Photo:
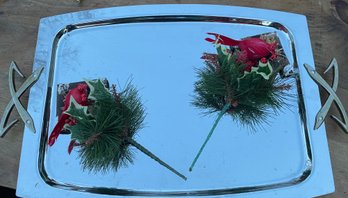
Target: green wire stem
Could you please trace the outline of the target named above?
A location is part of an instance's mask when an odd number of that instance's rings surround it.
[[[230,108],[231,104],[227,102],[219,114],[217,118],[214,123],[214,124],[209,133],[203,144],[200,149],[193,161],[189,169],[190,173],[192,171],[194,166],[202,152],[205,147],[207,143],[211,137],[214,131],[217,126],[217,125],[222,117],[227,111]]]
[[[182,179],[187,180],[187,178],[183,175],[177,171],[169,165],[163,161],[158,157],[151,152],[140,144],[138,143],[134,140],[130,138],[128,140],[129,143],[141,151],[148,156],[156,161],[160,164],[165,167],[171,171],[175,174],[182,178]]]

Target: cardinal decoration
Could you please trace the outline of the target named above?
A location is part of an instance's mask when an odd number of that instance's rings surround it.
[[[53,146],[62,132],[67,131],[71,133],[71,140],[68,146],[68,153],[70,154],[74,148],[78,148],[79,155],[84,169],[99,171],[106,171],[110,169],[118,170],[122,166],[126,166],[134,161],[133,153],[130,150],[130,146],[135,147],[180,177],[186,180],[186,177],[173,168],[136,141],[134,137],[142,127],[145,116],[145,111],[138,95],[137,89],[129,83],[123,91],[117,91],[114,84],[110,89],[107,81],[96,80],[79,83],[70,89],[64,95],[64,99],[62,111],[57,123],[50,135],[48,142],[49,146]]]
[[[218,113],[217,117],[208,135],[193,161],[190,167],[191,171],[223,115],[229,115],[234,120],[245,126],[249,127],[253,129],[267,120],[267,116],[272,112],[276,113],[285,105],[286,107],[286,101],[290,95],[288,91],[292,87],[288,79],[282,77],[279,74],[285,66],[289,64],[278,38],[275,33],[270,33],[246,38],[241,40],[237,40],[215,33],[207,33],[214,38],[206,38],[205,40],[211,43],[215,46],[217,53],[204,53],[202,57],[205,63],[205,67],[197,69],[197,75],[198,79],[195,84],[194,91],[195,92],[193,104],[196,107],[205,110],[206,114]]]

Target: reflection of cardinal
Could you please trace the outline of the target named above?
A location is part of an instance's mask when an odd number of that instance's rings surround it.
[[[63,129],[65,124],[72,125],[76,124],[76,120],[71,118],[70,116],[64,113],[68,108],[70,104],[70,98],[73,97],[77,103],[83,106],[87,106],[88,104],[88,92],[87,88],[88,88],[87,84],[81,83],[82,84],[78,84],[75,88],[70,90],[65,97],[63,112],[59,119],[58,123],[57,123],[52,132],[49,138],[48,144],[51,146],[54,144],[59,135]]]
[[[242,40],[235,40],[219,34],[213,33],[207,33],[207,34],[215,36],[215,39],[208,38],[204,39],[212,43],[225,45],[230,46],[238,46],[240,49],[243,57],[238,57],[243,61],[241,62],[247,63],[248,67],[250,65],[254,65],[262,58],[268,58],[273,59],[277,56],[275,51],[277,47],[278,43],[274,43],[270,44],[261,39],[257,38],[249,38]]]

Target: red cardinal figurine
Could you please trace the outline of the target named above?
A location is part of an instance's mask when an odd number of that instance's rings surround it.
[[[51,146],[53,145],[61,132],[62,131],[65,124],[73,125],[76,124],[76,120],[71,118],[70,116],[64,113],[68,108],[70,104],[70,98],[73,97],[77,103],[78,103],[83,106],[87,106],[88,104],[88,88],[87,84],[83,83],[79,83],[75,88],[70,90],[65,97],[65,99],[62,116],[61,114],[58,122],[54,128],[49,138],[48,144]]]
[[[277,47],[277,43],[270,44],[261,39],[257,38],[249,38],[242,40],[235,40],[219,34],[213,33],[207,33],[207,34],[215,36],[215,39],[208,38],[204,39],[209,42],[226,45],[229,46],[238,46],[240,49],[242,53],[243,58],[240,59],[247,59],[242,61],[249,64],[246,65],[254,65],[262,58],[266,57],[272,59],[276,58],[276,53],[275,51]]]

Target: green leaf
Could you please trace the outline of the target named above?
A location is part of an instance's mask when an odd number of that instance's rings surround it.
[[[236,80],[238,80],[238,90],[245,90],[249,89],[247,88],[254,85],[252,84],[257,84],[264,83],[260,81],[266,81],[270,80],[270,76],[272,75],[272,71],[273,71],[272,67],[269,62],[265,63],[266,64],[259,62],[259,65],[256,67],[252,67],[251,71],[250,72],[246,71],[244,71],[244,75]]]
[[[77,119],[83,119],[88,118],[90,117],[87,112],[87,106],[82,106],[76,102],[72,95],[70,98],[70,102],[69,107],[64,113],[69,115]]]
[[[113,100],[113,99],[108,89],[106,89],[104,85],[100,79],[92,81],[86,81],[90,89],[90,92],[88,98],[89,99],[97,101],[100,100]]]

